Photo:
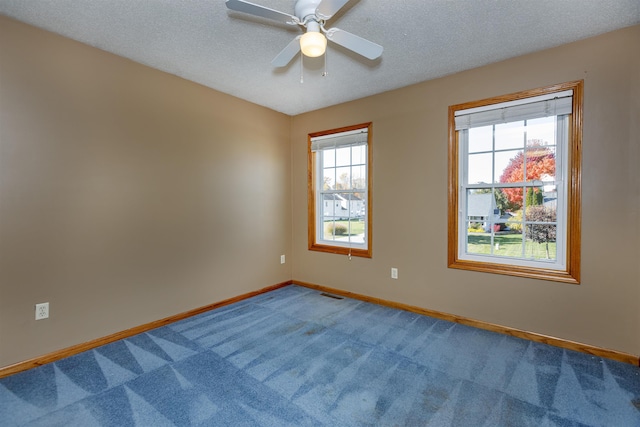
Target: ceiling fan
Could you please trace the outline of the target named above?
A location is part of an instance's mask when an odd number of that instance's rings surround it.
[[[270,62],[276,67],[285,67],[301,50],[304,55],[311,57],[317,57],[325,54],[327,39],[366,58],[373,60],[381,56],[383,47],[375,43],[343,30],[336,28],[325,29],[324,24],[350,0],[297,0],[294,9],[295,16],[243,0],[226,0],[226,4],[229,9],[273,20],[293,26],[297,25],[306,29],[305,33],[296,37]]]

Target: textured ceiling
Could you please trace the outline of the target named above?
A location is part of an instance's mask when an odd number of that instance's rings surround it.
[[[294,115],[367,96],[640,23],[640,0],[352,0],[326,24],[327,28],[338,27],[384,46],[381,59],[370,61],[330,43],[327,59],[328,75],[323,78],[324,60],[304,58],[303,68],[299,56],[285,68],[274,69],[269,62],[301,31],[297,28],[228,10],[223,0],[0,0],[0,14],[31,24],[283,113]],[[270,8],[293,14],[294,0],[251,0]],[[630,54],[638,54],[640,46],[630,46]],[[301,84],[301,69],[305,79]]]

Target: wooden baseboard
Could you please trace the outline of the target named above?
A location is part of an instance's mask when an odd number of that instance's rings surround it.
[[[28,360],[0,368],[0,378],[4,377],[62,359],[119,340],[123,339],[157,328],[221,307],[264,293],[278,289],[291,284],[291,281],[287,281],[234,297],[162,319],[138,326],[103,337],[56,351]]]
[[[640,356],[614,350],[599,347],[559,338],[512,328],[472,319],[465,317],[441,312],[396,302],[381,299],[328,287],[300,281],[292,280],[293,284],[321,291],[380,305],[411,312],[491,331],[563,348],[634,365],[640,367]]]
[[[90,341],[76,345],[25,361],[0,368],[0,378],[4,377],[65,358],[103,345],[157,328],[221,307],[264,293],[271,291],[293,284],[329,293],[432,317],[534,341],[635,365],[640,367],[640,357],[635,355],[535,333],[476,320],[464,317],[418,307],[310,283],[295,280],[291,280],[257,290],[162,319],[132,328]]]

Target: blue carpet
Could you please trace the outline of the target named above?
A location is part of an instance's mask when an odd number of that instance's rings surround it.
[[[5,426],[456,426],[640,426],[640,368],[630,365],[355,300],[329,298],[307,288],[289,286],[0,380],[0,425]]]

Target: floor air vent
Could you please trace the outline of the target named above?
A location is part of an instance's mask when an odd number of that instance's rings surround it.
[[[319,295],[326,297],[334,299],[341,300],[344,298],[339,296],[329,294],[327,293],[322,293]]]

